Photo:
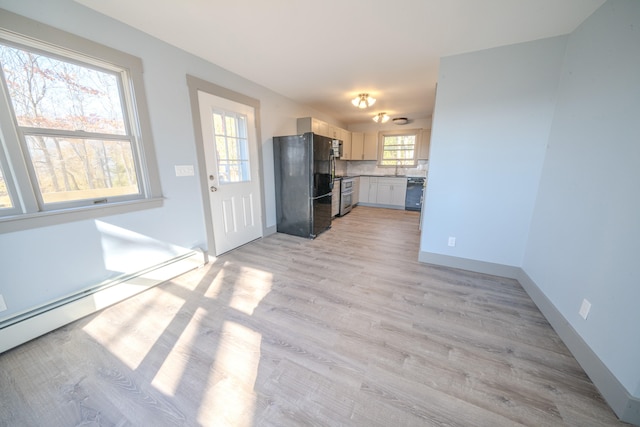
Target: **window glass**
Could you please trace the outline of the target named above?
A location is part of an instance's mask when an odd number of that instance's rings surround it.
[[[115,74],[97,70],[33,52],[0,44],[0,56],[9,94],[19,126],[75,131],[80,130],[88,132],[125,135],[125,128],[118,78]]]
[[[27,134],[26,141],[44,203],[56,203],[76,200],[99,199],[98,203],[109,197],[135,194],[139,193],[133,156],[130,141],[60,138]]]
[[[412,166],[416,164],[416,134],[406,134],[404,135],[384,135],[382,142],[382,153],[379,164],[383,166]]]
[[[250,181],[250,170],[248,140],[247,124],[247,120],[246,116],[239,114],[227,112],[214,112],[214,130],[219,178],[220,184]]]
[[[128,132],[126,107],[123,103],[122,90],[122,77],[125,73],[106,70],[89,63],[85,64],[75,58],[66,60],[61,59],[55,54],[46,54],[35,48],[0,43],[0,61],[9,99],[26,149],[25,156],[28,161],[28,173],[41,209],[56,209],[143,197],[140,185],[135,140]]]

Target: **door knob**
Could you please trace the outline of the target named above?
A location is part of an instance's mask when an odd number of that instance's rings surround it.
[[[217,187],[213,186],[211,186],[210,189],[211,192],[215,192],[217,191]]]

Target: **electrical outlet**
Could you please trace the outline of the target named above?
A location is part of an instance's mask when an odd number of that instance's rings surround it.
[[[583,300],[579,311],[579,315],[585,320],[587,319],[591,306],[591,304],[588,300],[584,299]]]
[[[2,295],[0,293],[0,312],[7,310],[7,307],[4,299]]]
[[[194,176],[194,166],[192,165],[175,165],[175,172],[176,176]]]
[[[449,237],[448,240],[448,246],[451,247],[455,247],[456,243],[456,237]]]

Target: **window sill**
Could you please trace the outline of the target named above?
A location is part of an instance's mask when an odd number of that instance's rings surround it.
[[[81,207],[52,211],[45,211],[34,213],[14,215],[5,217],[0,217],[0,234],[26,230],[41,227],[97,218],[112,215],[132,212],[142,210],[162,207],[164,198],[152,198],[148,199],[114,203],[107,205]]]

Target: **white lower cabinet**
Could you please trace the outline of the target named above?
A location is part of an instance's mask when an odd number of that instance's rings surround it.
[[[373,177],[361,176],[360,180],[359,203],[371,206],[389,207],[391,208],[404,209],[405,205],[406,190],[407,182],[406,178],[400,177]]]
[[[377,186],[376,190],[376,200],[377,204],[390,205],[392,200],[393,184],[388,180],[384,180],[380,179]]]
[[[377,195],[376,204],[405,208],[405,203],[407,182],[406,178],[388,178],[378,178]]]
[[[341,181],[339,179],[335,179],[337,180],[334,180],[334,186],[332,192],[332,214],[331,212],[332,217],[334,217],[338,215],[340,211],[340,185]]]
[[[377,196],[378,178],[376,177],[370,177],[369,182],[368,192],[367,196],[369,203],[376,204],[377,202]]]
[[[359,179],[359,188],[358,195],[359,203],[365,204],[369,204],[369,197],[370,177],[366,176],[361,176]]]

